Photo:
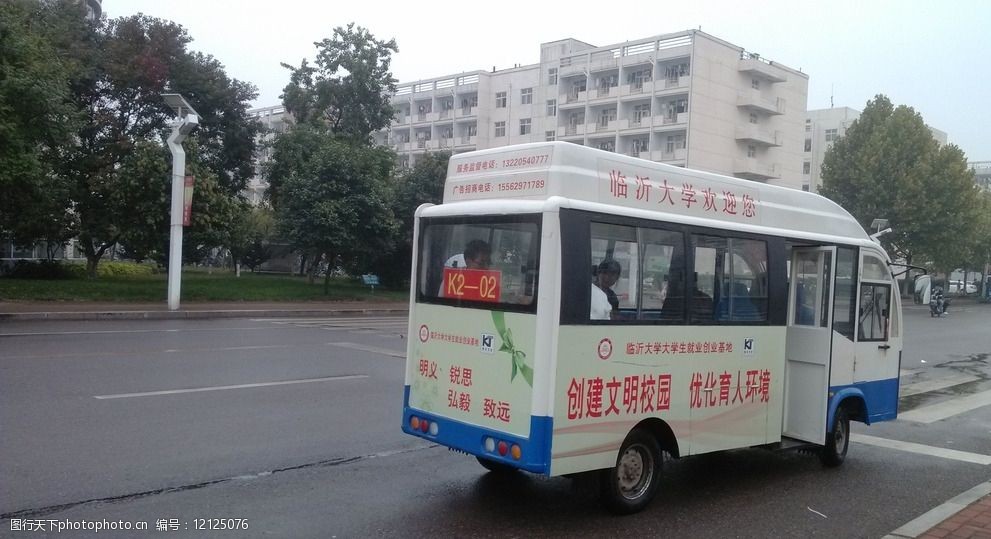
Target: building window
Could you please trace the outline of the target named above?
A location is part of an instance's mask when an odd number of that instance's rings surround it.
[[[520,126],[519,135],[527,135],[531,133],[531,118],[520,119]]]
[[[751,144],[752,145],[748,145],[747,152],[747,157],[750,158],[755,158],[757,153],[757,150],[755,145]]]
[[[750,116],[749,122],[752,124],[758,124],[758,117],[756,113],[751,112],[749,116]]]
[[[505,132],[505,122],[503,121],[501,122],[495,122],[494,127],[495,125],[495,130],[494,137],[504,137],[506,133]]]
[[[825,129],[825,142],[832,142],[838,138],[837,129]]]
[[[685,145],[685,135],[671,135],[667,137],[666,152],[669,153],[673,153],[677,149],[684,149]]]
[[[524,88],[520,90],[521,100],[521,104],[526,105],[532,103],[532,88]]]
[[[507,104],[507,92],[497,92],[495,97],[496,103],[496,108],[505,108]]]
[[[548,100],[547,103],[547,116],[551,117],[556,116],[556,100]]]
[[[803,174],[808,175],[811,173],[811,165],[810,161],[804,161],[803,164]]]
[[[548,68],[548,85],[554,85],[558,84],[558,68]]]
[[[807,152],[811,152],[812,148],[812,141],[809,137],[805,139],[804,147],[804,151]]]
[[[555,141],[556,139],[556,132],[552,130],[550,131],[546,131],[545,134],[545,140],[548,141]]]
[[[751,82],[752,88],[755,89],[759,90],[760,88],[760,83],[759,79],[754,78]]]
[[[805,131],[807,132],[811,132],[812,127],[812,123],[810,119],[806,119],[805,122]]]

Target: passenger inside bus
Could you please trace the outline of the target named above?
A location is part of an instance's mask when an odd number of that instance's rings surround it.
[[[662,308],[661,315],[661,320],[681,321],[684,317],[684,296],[682,292],[685,287],[683,270],[678,269],[671,269],[668,280],[668,291]],[[713,301],[709,295],[693,286],[691,304],[691,320],[700,321],[711,320],[713,316]],[[671,267],[678,267],[673,263]]]
[[[590,320],[605,320],[619,318],[619,299],[611,287],[618,281],[622,270],[620,264],[612,259],[604,259],[596,268],[594,279],[591,289]]]

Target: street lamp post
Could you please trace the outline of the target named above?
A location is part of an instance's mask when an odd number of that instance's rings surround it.
[[[179,310],[182,258],[184,183],[185,169],[185,153],[182,147],[182,142],[199,124],[199,116],[180,94],[162,94],[163,99],[176,113],[176,118],[172,125],[173,130],[167,141],[173,158],[171,212],[170,221],[170,252],[168,270],[168,306],[171,311]]]

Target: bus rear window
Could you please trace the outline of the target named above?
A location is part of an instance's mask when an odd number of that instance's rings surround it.
[[[418,257],[417,293],[419,301],[488,309],[534,311],[537,290],[540,228],[538,215],[494,218],[425,219],[421,222],[420,243]]]

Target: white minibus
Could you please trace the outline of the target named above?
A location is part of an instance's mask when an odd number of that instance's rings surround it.
[[[519,470],[554,476],[594,472],[601,474],[602,501],[614,513],[631,513],[642,509],[657,491],[665,459],[736,448],[814,445],[826,466],[840,465],[848,452],[849,421],[872,423],[896,418],[902,335],[899,296],[886,254],[853,217],[836,204],[816,194],[657,163],[568,143],[550,141],[458,154],[450,159],[442,205],[422,205],[416,212],[403,418],[403,431],[476,457],[483,467],[499,474]]]

